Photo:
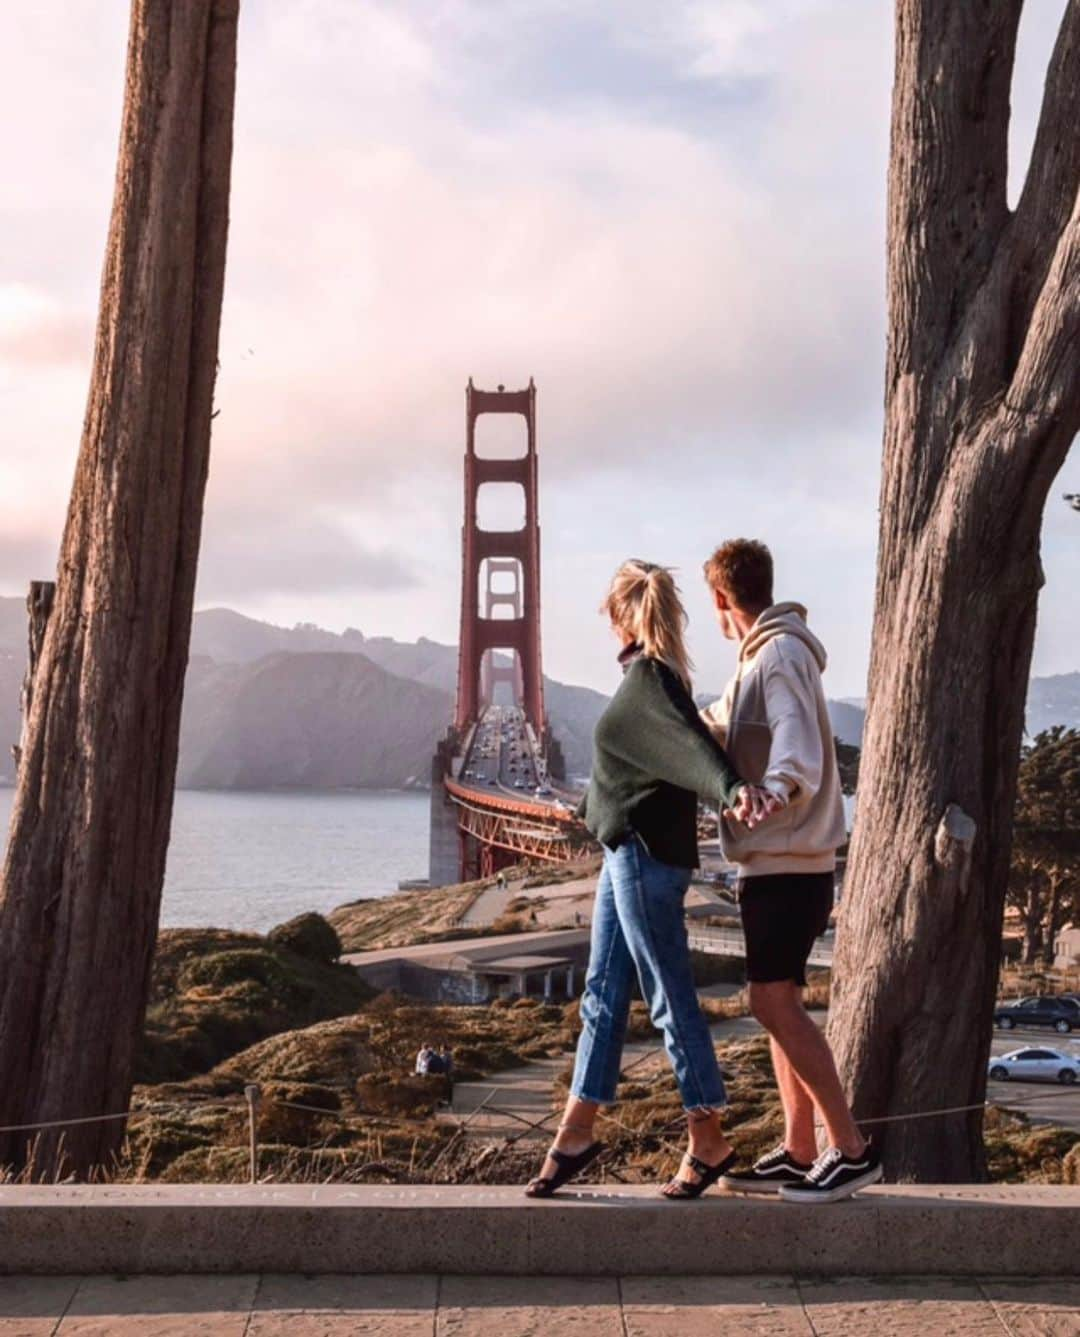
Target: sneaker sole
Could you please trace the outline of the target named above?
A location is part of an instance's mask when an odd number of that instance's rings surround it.
[[[750,1182],[743,1180],[735,1180],[725,1175],[719,1182],[721,1187],[730,1192],[757,1195],[765,1195],[774,1196],[778,1195],[783,1185],[779,1182],[762,1181]]]
[[[882,1166],[877,1166],[857,1178],[850,1180],[843,1185],[830,1190],[818,1190],[780,1185],[779,1194],[783,1201],[826,1204],[844,1200],[861,1190],[880,1181],[883,1176]]]

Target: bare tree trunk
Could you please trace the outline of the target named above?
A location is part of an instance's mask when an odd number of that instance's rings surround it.
[[[237,0],[133,0],[116,189],[106,255],[88,408],[61,552],[55,601],[35,674],[0,898],[0,1124],[66,1119],[127,1110],[147,995],[171,817],[179,725],[207,469],[226,243],[235,71]],[[125,1127],[120,1120],[44,1133],[35,1153],[35,1173],[53,1175],[61,1163],[81,1173],[109,1159]],[[0,1163],[26,1164],[29,1135],[0,1136]]]
[[[1052,869],[1048,872],[1049,890],[1046,910],[1043,922],[1043,938],[1039,948],[1042,964],[1048,968],[1052,968],[1055,960],[1055,944],[1059,933],[1067,919],[1067,915],[1064,911],[1064,892],[1067,879],[1058,869]]]
[[[28,657],[21,694],[22,735],[18,744],[13,745],[12,749],[17,771],[21,758],[26,731],[32,708],[34,676],[44,640],[45,632],[55,597],[55,582],[31,582],[27,600],[28,622]]]
[[[1041,574],[1039,540],[1044,500],[1080,423],[1080,213],[1080,0],[1069,2],[1049,72],[1037,138],[1022,197],[1014,212],[1006,204],[1006,157],[1010,84],[1021,0],[950,4],[942,0],[898,0],[889,198],[888,276],[889,324],[878,581],[859,803],[834,980],[830,1036],[858,1116],[881,1117],[982,1102],[998,966],[1019,749]],[[887,1168],[898,1179],[965,1181],[985,1177],[980,1110],[945,1118],[887,1123],[879,1133]]]
[[[1029,887],[1027,903],[1022,913],[1023,932],[1022,955],[1021,960],[1023,965],[1034,965],[1039,955],[1043,940],[1043,929],[1045,914],[1045,904],[1042,887],[1043,875],[1041,871],[1032,876],[1038,880]]]

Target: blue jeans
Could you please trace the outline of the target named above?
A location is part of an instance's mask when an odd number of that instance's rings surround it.
[[[606,1104],[614,1102],[635,974],[655,1027],[661,1030],[685,1109],[722,1107],[727,1101],[709,1029],[701,1013],[693,980],[682,905],[690,882],[690,872],[652,859],[639,838],[633,835],[615,850],[605,848],[603,866],[596,894],[586,986],[579,1006],[583,1027],[578,1043],[570,1094],[584,1101]]]

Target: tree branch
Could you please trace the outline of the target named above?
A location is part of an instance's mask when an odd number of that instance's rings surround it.
[[[1080,0],[1069,0],[1048,68],[1038,128],[1014,224],[1017,236],[1016,271],[1021,283],[1027,275],[1029,292],[1024,312],[1025,317],[1034,304],[1061,230],[1070,218],[1080,181]]]
[[[1048,270],[1035,303],[1016,369],[1000,409],[1011,428],[1019,428],[1018,439],[1039,455],[1039,472],[1056,473],[1080,427],[1080,192],[1075,191],[1071,217],[1059,235]]]

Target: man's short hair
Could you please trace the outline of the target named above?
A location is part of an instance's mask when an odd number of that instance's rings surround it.
[[[739,608],[759,611],[773,604],[773,560],[769,548],[760,541],[738,538],[726,542],[717,548],[704,565],[705,578],[711,589],[721,591]]]

